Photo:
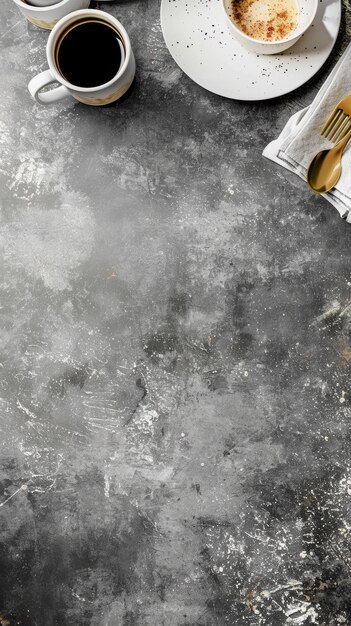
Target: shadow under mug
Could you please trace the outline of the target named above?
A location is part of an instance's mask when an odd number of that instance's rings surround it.
[[[52,104],[66,97],[71,96],[82,103],[94,106],[103,106],[119,100],[128,90],[133,82],[135,75],[135,60],[128,34],[121,23],[110,14],[99,10],[87,9],[73,12],[60,20],[50,33],[47,44],[46,51],[49,69],[39,74],[30,81],[28,85],[29,92],[38,103],[46,105]],[[56,61],[56,50],[62,35],[66,32],[68,28],[85,21],[87,19],[98,19],[99,22],[103,22],[112,27],[117,33],[123,49],[121,56],[121,62],[118,72],[112,79],[105,83],[94,87],[82,87],[69,83],[61,72]],[[59,83],[58,87],[47,90],[50,85]]]

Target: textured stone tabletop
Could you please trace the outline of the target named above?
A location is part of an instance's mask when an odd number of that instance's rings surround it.
[[[0,535],[0,625],[7,626],[296,626],[351,624],[351,316],[350,227],[325,200],[312,195],[302,181],[260,157],[264,145],[279,132],[291,113],[310,101],[350,37],[351,15],[345,6],[341,33],[332,56],[315,78],[297,92],[275,101],[249,104],[222,99],[199,88],[178,69],[165,47],[159,25],[159,0],[126,0],[107,6],[129,30],[139,69],[134,90],[123,104],[98,110],[65,100],[49,109],[32,102],[25,86],[31,77],[44,68],[47,33],[27,24],[9,0],[0,4],[1,32],[1,172]]]

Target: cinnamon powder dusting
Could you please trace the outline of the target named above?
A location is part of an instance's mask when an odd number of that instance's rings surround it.
[[[256,39],[267,41],[278,41],[284,39],[297,27],[298,19],[298,12],[295,0],[226,0],[228,13],[233,22],[247,35]]]

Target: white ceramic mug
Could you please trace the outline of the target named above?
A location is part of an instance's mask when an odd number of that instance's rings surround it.
[[[318,7],[319,0],[296,0],[298,12],[298,22],[297,26],[285,39],[268,41],[257,39],[247,35],[240,29],[231,18],[228,13],[228,0],[222,0],[222,5],[229,25],[233,33],[240,43],[250,50],[259,54],[274,54],[279,53],[293,46],[307,30],[311,25],[316,15]]]
[[[32,96],[38,102],[46,105],[51,104],[71,95],[77,100],[83,103],[94,106],[102,106],[113,102],[121,98],[131,86],[135,76],[135,60],[128,34],[120,22],[110,14],[99,10],[87,9],[73,12],[59,21],[49,35],[46,51],[49,69],[39,74],[30,81],[28,88]],[[76,22],[80,23],[85,18],[97,18],[110,24],[118,33],[124,48],[118,73],[107,83],[93,87],[80,87],[68,82],[60,72],[55,59],[55,52],[60,36],[68,27]],[[41,91],[53,83],[59,83],[60,86],[47,91]]]
[[[87,8],[90,4],[90,0],[62,0],[58,2],[48,4],[48,0],[35,0],[35,4],[30,4],[22,0],[13,0],[25,17],[35,25],[45,29],[52,29],[59,20],[71,12],[81,9]]]
[[[26,0],[26,4],[42,7],[53,5],[56,4],[61,1],[59,0]]]

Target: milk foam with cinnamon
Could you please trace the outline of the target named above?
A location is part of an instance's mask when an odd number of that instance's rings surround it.
[[[225,0],[226,4],[226,9],[232,21],[247,35],[256,39],[266,41],[278,41],[287,38],[292,31],[296,29],[298,22],[298,8],[296,0]]]

